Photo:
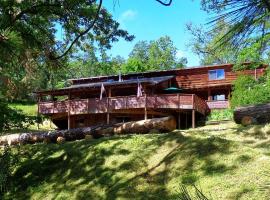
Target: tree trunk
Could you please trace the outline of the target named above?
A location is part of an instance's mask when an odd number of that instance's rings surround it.
[[[150,132],[155,129],[158,132],[166,132],[174,130],[176,127],[176,122],[173,116],[170,117],[156,118],[145,120],[124,123],[120,124],[89,127],[66,130],[45,131],[41,132],[25,133],[12,134],[3,136],[0,137],[0,145],[11,145],[31,143],[46,142],[44,143],[63,141],[63,137],[66,141],[70,141],[79,139],[83,139],[87,136],[91,135],[91,137],[96,138],[118,134],[146,133]]]
[[[268,104],[263,104],[247,106],[243,107],[236,108],[234,111],[234,118],[235,122],[239,124],[248,125],[257,123],[261,124],[270,122],[270,103],[266,103]]]

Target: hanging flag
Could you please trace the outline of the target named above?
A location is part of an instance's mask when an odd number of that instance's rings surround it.
[[[121,73],[121,71],[119,71],[119,82],[122,82]]]
[[[140,82],[138,82],[137,95],[137,97],[141,97],[143,95],[142,86]]]
[[[102,100],[103,94],[105,91],[106,93],[104,86],[102,82],[101,87],[100,96],[100,100]]]

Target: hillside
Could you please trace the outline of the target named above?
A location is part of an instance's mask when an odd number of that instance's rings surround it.
[[[255,126],[243,128],[232,123],[228,123],[221,125],[210,125],[200,128],[183,131],[176,131],[165,134],[133,135],[99,139],[70,142],[63,144],[46,144],[26,145],[21,147],[21,161],[14,174],[15,192],[11,192],[5,196],[5,199],[135,199],[175,199],[178,195],[181,183],[189,185],[194,183],[202,189],[205,194],[215,199],[267,199],[270,194],[270,126]]]

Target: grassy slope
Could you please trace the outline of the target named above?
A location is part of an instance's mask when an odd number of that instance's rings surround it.
[[[213,199],[268,199],[270,192],[270,141],[268,137],[269,127],[260,127],[242,128],[230,123],[224,131],[222,126],[209,126],[193,130],[183,131],[177,131],[165,134],[137,135],[99,139],[97,140],[68,142],[62,145],[50,144],[25,145],[21,149],[23,153],[21,162],[15,173],[14,182],[17,191],[6,195],[6,199],[111,199],[174,199],[179,191],[179,183],[199,185],[206,194],[210,193]]]
[[[24,104],[16,103],[12,103],[8,105],[12,108],[14,108],[20,110],[26,115],[31,116],[36,116],[37,114],[37,104]]]
[[[37,104],[33,104],[29,103],[27,104],[15,103],[11,103],[10,102],[9,107],[22,111],[22,113],[26,115],[27,116],[37,116]],[[39,125],[39,130],[50,130],[56,128],[52,122],[50,125],[50,121],[47,119],[40,124]],[[26,130],[22,129],[18,130],[12,130],[6,132],[8,133],[15,133],[29,131],[34,131],[38,130],[38,126],[35,122],[35,124],[29,126]]]

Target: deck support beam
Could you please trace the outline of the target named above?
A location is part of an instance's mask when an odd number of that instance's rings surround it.
[[[181,129],[181,124],[180,126],[181,122],[181,114],[182,113],[178,112],[178,129]]]
[[[192,113],[192,128],[195,128],[195,112],[196,112],[193,108]]]

